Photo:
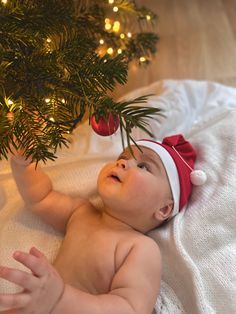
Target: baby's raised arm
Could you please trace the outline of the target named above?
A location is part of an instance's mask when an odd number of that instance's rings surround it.
[[[35,163],[31,163],[22,156],[12,156],[11,163],[12,173],[20,193],[27,207],[28,208],[39,215],[44,221],[60,231],[64,231],[68,220],[75,209],[87,202],[86,200],[80,197],[73,197],[53,190],[52,182],[46,173],[44,173],[40,166],[35,167]]]

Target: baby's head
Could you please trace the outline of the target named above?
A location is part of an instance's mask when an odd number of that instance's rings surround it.
[[[172,193],[173,205],[173,209],[169,218],[175,216],[187,203],[191,194],[192,189],[192,185],[202,185],[205,181],[205,175],[202,171],[198,170],[193,171],[196,158],[196,152],[193,147],[180,133],[176,135],[170,136],[163,139],[162,143],[150,140],[141,140],[137,142],[140,146],[149,148],[158,154],[165,168],[167,175],[170,187]]]
[[[183,135],[175,135],[164,138],[163,143],[150,140],[139,140],[137,143],[142,151],[133,145],[133,155],[128,148],[122,153],[114,163],[107,164],[102,170],[98,178],[98,190],[107,208],[109,214],[125,222],[140,231],[146,232],[160,225],[166,220],[176,215],[187,203],[192,191],[192,184],[202,184],[201,175],[204,175],[201,171],[193,171],[196,156],[196,152],[190,143],[184,139]]]

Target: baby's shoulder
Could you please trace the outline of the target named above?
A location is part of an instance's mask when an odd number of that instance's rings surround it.
[[[89,200],[84,199],[83,203],[76,207],[72,214],[71,215],[69,220],[68,221],[66,230],[68,231],[71,230],[77,229],[83,226],[91,225],[91,223],[90,222],[95,219],[97,219],[98,214],[99,216],[98,212],[91,202],[89,202]]]
[[[133,247],[139,248],[145,247],[150,248],[154,248],[159,250],[159,247],[156,241],[147,235],[140,232],[139,232],[133,231],[135,232],[131,232],[128,238],[129,242],[129,244]]]
[[[137,234],[133,233],[135,234],[130,234],[125,240],[121,239],[118,244],[116,250],[116,254],[115,258],[117,263],[117,265],[121,265],[128,256],[132,256],[134,258],[139,258],[143,256],[160,260],[161,258],[160,250],[158,244],[151,238],[145,235],[141,234]]]
[[[134,240],[134,244],[133,249],[134,249],[138,252],[145,254],[151,253],[156,255],[160,255],[160,250],[158,245],[156,241],[155,241],[150,237],[142,234],[138,236]]]

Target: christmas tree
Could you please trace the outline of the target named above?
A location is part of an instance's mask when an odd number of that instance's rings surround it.
[[[67,134],[72,132],[77,125],[87,116],[89,122],[93,120],[95,124],[103,119],[106,123],[111,118],[115,119],[120,126],[122,137],[126,136],[128,145],[132,142],[131,131],[133,127],[139,127],[149,133],[147,118],[152,118],[154,114],[159,114],[159,108],[149,108],[142,105],[147,97],[142,97],[126,102],[115,102],[110,95],[117,84],[126,84],[128,67],[130,62],[138,62],[145,65],[156,51],[157,35],[147,28],[156,20],[156,15],[145,7],[138,8],[135,1],[129,0],[46,0],[42,1],[32,0],[0,0],[0,155],[0,159],[7,158],[7,152],[13,147],[17,149],[24,148],[24,154],[27,158],[31,156],[34,161],[54,160],[57,148],[68,143]]]

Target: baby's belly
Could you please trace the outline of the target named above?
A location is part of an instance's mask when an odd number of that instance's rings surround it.
[[[55,267],[62,277],[65,283],[69,284],[76,288],[80,289],[83,291],[95,294],[108,293],[110,290],[111,284],[115,273],[114,250],[102,250],[94,252],[93,250],[80,250],[78,249],[76,253],[62,247],[54,263]]]

